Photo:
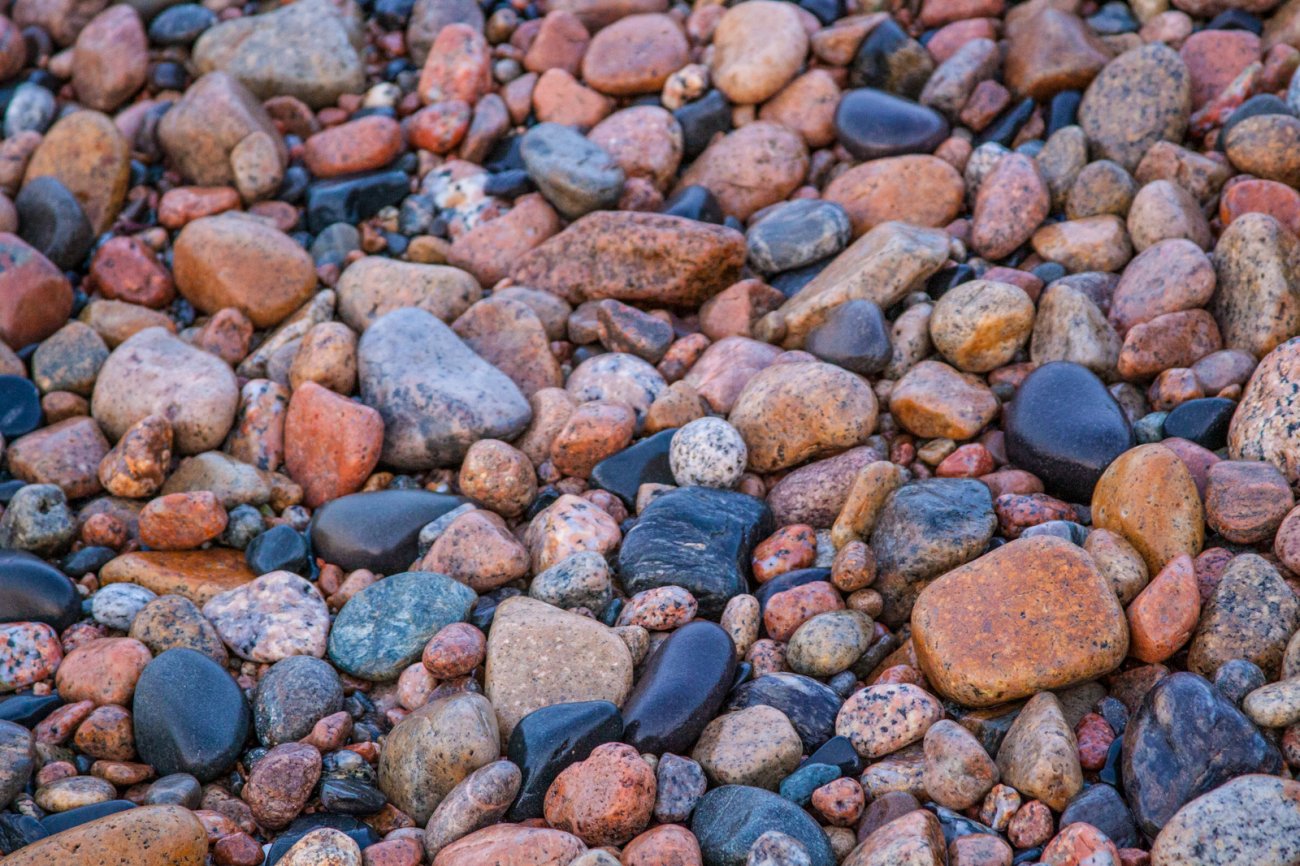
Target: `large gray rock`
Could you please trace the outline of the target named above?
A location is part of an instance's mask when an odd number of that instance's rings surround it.
[[[523,431],[532,414],[527,400],[508,377],[470,350],[451,329],[425,310],[407,308],[392,312],[376,321],[361,338],[357,352],[362,400],[379,411],[385,423],[383,461],[399,469],[417,470],[459,463],[472,443],[480,439],[511,440]]]
[[[529,176],[537,185],[543,196],[565,216],[573,220],[597,209],[610,209],[617,205],[625,179],[623,171],[608,152],[572,128],[554,123],[542,123],[529,130],[522,139],[520,153]]]

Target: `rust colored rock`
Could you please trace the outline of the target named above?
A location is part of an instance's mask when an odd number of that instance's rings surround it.
[[[735,230],[679,217],[644,213],[599,211],[581,218],[558,234],[524,255],[510,272],[515,283],[552,292],[573,303],[604,298],[676,306],[695,306],[737,281],[747,253],[743,236]]]
[[[294,391],[284,421],[285,469],[303,488],[304,504],[314,509],[328,501],[359,490],[378,463],[382,447],[384,425],[379,413],[370,407],[335,393],[310,381]]]
[[[759,112],[759,119],[778,123],[798,132],[810,148],[823,147],[835,142],[834,112],[841,98],[841,88],[829,70],[814,68],[797,77],[763,105]]]
[[[1110,465],[1097,483],[1091,504],[1094,527],[1113,531],[1126,538],[1142,556],[1152,574],[1158,573],[1168,561],[1181,554],[1195,555],[1201,551],[1204,534],[1204,522],[1202,504],[1190,472],[1174,452],[1158,444],[1146,444],[1125,452]]]
[[[458,99],[472,106],[492,88],[489,48],[481,33],[466,24],[452,23],[443,28],[434,40],[420,75],[417,91],[425,105],[449,99]]]
[[[595,34],[582,61],[582,77],[590,86],[603,93],[616,96],[627,96],[645,93],[657,93],[663,86],[669,75],[689,62],[690,56],[687,40],[676,20],[664,14],[629,15]]]
[[[440,850],[433,861],[433,866],[480,866],[486,862],[499,866],[535,866],[539,863],[568,863],[586,851],[586,845],[575,835],[557,830],[540,828],[518,824],[497,824],[474,832]]]
[[[1263,213],[1271,216],[1294,234],[1300,234],[1300,192],[1284,184],[1273,181],[1255,178],[1242,178],[1224,190],[1219,203],[1219,219],[1226,226],[1247,213]]]
[[[823,581],[814,581],[773,594],[768,600],[763,613],[763,622],[769,636],[775,640],[785,642],[789,640],[801,625],[819,614],[845,608],[838,592],[831,583]]]
[[[1171,560],[1129,606],[1127,612],[1130,634],[1130,655],[1147,663],[1162,662],[1169,658],[1191,639],[1200,615],[1201,603],[1193,562],[1190,556],[1183,554]]]
[[[202,823],[190,810],[180,806],[155,805],[135,808],[82,824],[29,845],[8,856],[6,866],[46,866],[54,862],[90,866],[115,866],[126,862],[136,866],[203,866],[208,852],[208,839]]]
[[[241,201],[238,191],[231,187],[222,186],[214,187],[187,186],[173,188],[164,193],[159,203],[158,214],[159,223],[166,228],[175,230],[196,219],[238,209]]]
[[[529,566],[529,552],[507,529],[502,519],[491,512],[476,510],[458,516],[441,534],[421,561],[417,570],[442,573],[470,586],[477,592],[486,592],[525,576]]]
[[[1222,348],[1222,341],[1217,324],[1210,313],[1201,308],[1164,314],[1131,328],[1126,335],[1118,359],[1117,370],[1124,379],[1135,380],[1148,379],[1167,369],[1189,367],[1202,357]]]
[[[1028,241],[1050,210],[1050,193],[1040,171],[1032,158],[1018,153],[1011,153],[1004,156],[980,185],[975,202],[971,236],[974,249],[988,259],[1003,259]]]
[[[16,350],[48,338],[65,324],[72,309],[72,288],[62,272],[44,256],[15,235],[0,232],[0,339],[12,349]]]
[[[1044,102],[1060,91],[1085,88],[1110,59],[1110,54],[1096,34],[1076,15],[1064,8],[1058,8],[1046,3],[1032,4],[1017,6],[1006,22],[1008,45],[1004,74],[1007,84],[1018,93]]]
[[[1091,680],[1118,667],[1127,653],[1130,636],[1114,591],[1087,554],[1063,539],[1041,536],[1016,540],[944,575],[923,589],[912,611],[913,644],[919,665],[929,681],[945,696],[967,706],[987,706]]]
[[[861,235],[882,223],[894,220],[918,226],[940,228],[951,222],[961,211],[965,191],[961,175],[948,162],[930,155],[914,154],[867,161],[838,175],[827,185],[824,197],[843,206],[850,217],[855,235]]]
[[[577,75],[590,41],[590,35],[579,19],[568,10],[559,9],[548,12],[541,20],[535,35],[524,54],[522,62],[525,69],[534,73],[540,73],[553,68],[560,68],[571,74]],[[520,38],[521,32],[517,28],[511,43]]]
[[[869,834],[844,862],[842,866],[888,866],[901,863],[940,864],[944,862],[946,848],[942,829],[937,818],[927,811],[916,809],[890,821]]]
[[[987,387],[975,377],[961,373],[946,364],[936,361],[923,361],[910,369],[896,384],[891,394],[889,408],[896,421],[908,431],[922,437],[942,437],[960,440],[972,438],[993,420],[999,408],[998,400]]]
[[[267,328],[277,324],[296,310],[310,297],[317,284],[315,268],[309,254],[286,235],[258,220],[234,215],[222,215],[193,221],[182,230],[174,245],[174,269],[177,285],[182,295],[202,312],[213,313],[228,306],[239,309],[259,328]]]
[[[1178,51],[1187,67],[1191,79],[1193,107],[1199,109],[1218,95],[1250,64],[1260,59],[1261,41],[1257,35],[1248,31],[1223,31],[1208,29],[1188,36]]]
[[[113,5],[90,21],[77,37],[72,58],[73,73],[72,80],[80,102],[92,109],[108,112],[117,108],[145,84],[148,70],[148,42],[140,15],[130,5]]]
[[[530,193],[517,199],[513,208],[499,217],[480,223],[470,230],[455,237],[448,255],[448,263],[469,272],[483,285],[490,286],[505,278],[520,259],[532,250],[558,233],[562,227],[560,217],[539,193]]]
[[[102,458],[98,467],[98,477],[104,488],[112,495],[130,498],[141,498],[150,496],[161,488],[171,463],[173,432],[171,425],[163,415],[150,415],[141,419],[129,428],[114,447]]]
[[[214,71],[201,76],[159,121],[157,135],[161,147],[184,178],[202,186],[227,187],[233,184],[234,174],[230,158],[237,145],[252,133],[265,132],[276,143],[282,163],[287,162],[287,151],[271,118],[256,97],[236,79],[224,72]]]
[[[649,823],[655,802],[656,784],[655,773],[632,746],[611,742],[597,747],[586,760],[571,765],[560,773],[547,791],[544,807],[547,822],[557,829],[574,834],[590,845],[621,844],[629,840]]]
[[[755,211],[784,199],[797,188],[806,176],[808,168],[807,148],[800,136],[782,125],[765,121],[755,121],[711,144],[681,176],[677,189],[692,185],[701,185],[713,193],[724,212],[742,220],[748,219]],[[766,4],[770,0],[755,0]]]
[[[8,466],[14,477],[30,483],[59,485],[69,500],[89,497],[101,491],[97,468],[110,449],[98,424],[92,419],[84,416],[70,418],[26,435],[13,442],[7,450]]]
[[[1110,321],[1122,337],[1130,328],[1165,314],[1195,309],[1206,304],[1214,293],[1216,278],[1212,262],[1197,245],[1186,239],[1168,239],[1150,246],[1128,264],[1115,288],[1109,313]]]
[[[392,118],[376,115],[362,118],[315,134],[304,143],[303,159],[308,168],[315,177],[331,177],[381,168],[393,160],[404,149],[400,125]]]
[[[119,637],[93,640],[68,653],[59,667],[55,681],[60,695],[66,695],[67,702],[91,701],[98,705],[127,705],[131,700],[138,679],[145,666],[152,660],[152,654],[141,642],[131,638]]]
[[[1117,272],[1132,258],[1132,246],[1124,222],[1114,215],[1100,215],[1046,225],[1035,232],[1031,240],[1035,252],[1044,259],[1061,264],[1070,272],[1099,271]]]
[[[142,305],[156,309],[167,306],[176,295],[171,275],[158,261],[153,251],[136,237],[119,236],[110,239],[97,249],[90,267],[89,278],[104,297]]]
[[[650,829],[636,837],[623,848],[621,859],[622,866],[702,866],[703,860],[698,841],[693,833],[681,825],[665,824]]]
[[[183,596],[198,605],[203,605],[214,596],[252,581],[255,576],[247,565],[242,551],[227,549],[213,549],[197,551],[153,551],[128,553],[117,557],[104,566],[99,575],[102,584],[121,582],[136,583],[160,595],[173,594]]]
[[[249,804],[253,816],[260,825],[272,829],[284,827],[303,809],[319,777],[321,770],[321,756],[316,748],[298,743],[282,743],[272,748],[254,766],[241,793],[243,800]]]
[[[406,121],[406,132],[412,146],[443,155],[453,150],[463,139],[469,128],[471,117],[470,105],[460,100],[447,100],[426,107],[415,113]]]
[[[153,500],[140,512],[139,527],[141,541],[150,548],[157,550],[190,550],[216,538],[226,528],[228,517],[218,498],[209,491],[184,493],[173,493]]]
[[[1277,468],[1267,462],[1245,461],[1220,461],[1209,467],[1205,495],[1206,521],[1211,528],[1229,541],[1239,544],[1254,544],[1272,539],[1283,519],[1295,504],[1295,499],[1287,480]]]

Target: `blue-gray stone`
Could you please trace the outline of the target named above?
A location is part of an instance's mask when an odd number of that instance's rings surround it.
[[[624,173],[610,154],[572,127],[554,123],[540,123],[528,130],[521,142],[520,153],[529,176],[537,186],[542,195],[566,217],[575,219],[595,210],[612,208],[617,205],[624,183]]]
[[[298,740],[306,736],[320,719],[342,710],[344,699],[343,687],[334,668],[323,660],[308,656],[292,656],[275,663],[259,682],[253,701],[254,725],[259,740],[267,747]]]
[[[800,738],[807,752],[812,752],[834,736],[835,719],[843,701],[830,687],[815,679],[795,673],[779,672],[765,675],[735,687],[727,701],[725,710],[734,711],[757,705],[767,705],[779,710],[788,717]]]
[[[780,782],[779,791],[781,796],[801,806],[806,805],[810,800],[813,792],[818,788],[841,777],[840,768],[827,764],[810,762],[803,765]]]
[[[835,866],[836,859],[824,831],[803,809],[773,792],[748,786],[728,785],[707,792],[694,812],[690,828],[698,839],[705,866],[744,866],[749,850],[757,839],[766,831],[777,830],[794,838],[806,847],[812,866]]]
[[[762,273],[777,273],[806,265],[842,251],[852,238],[852,225],[844,208],[837,203],[814,199],[799,199],[775,206],[747,230],[746,239],[749,263]]]

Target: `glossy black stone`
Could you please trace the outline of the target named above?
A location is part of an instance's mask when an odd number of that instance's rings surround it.
[[[542,817],[545,794],[559,773],[572,764],[586,759],[598,745],[621,741],[624,731],[623,720],[616,705],[607,701],[587,701],[552,705],[538,709],[521,719],[510,735],[505,756],[521,770],[521,782],[518,795],[506,815],[505,820],[514,822]]]
[[[312,183],[307,189],[306,204],[309,231],[316,232],[335,222],[358,223],[374,215],[384,207],[397,205],[410,191],[410,180],[405,172],[398,170],[387,170]]]
[[[1109,784],[1095,784],[1087,787],[1070,801],[1061,815],[1060,826],[1082,821],[1099,829],[1120,848],[1135,847],[1139,844],[1139,836],[1130,811],[1119,792]]]
[[[1174,408],[1164,420],[1163,430],[1166,437],[1187,439],[1212,451],[1226,447],[1229,426],[1237,405],[1234,401],[1219,396],[1189,400]]]
[[[61,563],[61,570],[66,574],[74,579],[97,571],[117,556],[117,552],[110,548],[100,546],[84,547],[65,556]]]
[[[867,87],[888,90],[891,79],[895,76],[893,67],[899,65],[899,59],[895,55],[910,48],[916,49],[917,43],[892,19],[886,19],[872,29],[860,45],[850,65],[848,82],[850,87]],[[891,91],[912,99],[918,97],[924,84],[925,75],[911,75],[908,89],[901,91]]]
[[[315,511],[308,530],[314,554],[348,571],[366,568],[381,574],[392,574],[406,570],[418,555],[418,534],[424,526],[464,502],[464,498],[419,490],[385,490],[349,495],[330,501]]]
[[[842,701],[836,692],[824,683],[803,675],[786,672],[766,674],[740,686],[728,696],[725,708],[730,712],[761,704],[777,708],[787,716],[802,741],[805,751],[811,753],[833,737],[835,722]]]
[[[1145,696],[1123,737],[1122,764],[1124,790],[1138,828],[1152,838],[1183,805],[1234,777],[1249,773],[1280,774],[1283,762],[1278,749],[1263,736],[1254,724],[1204,678],[1191,672],[1176,672],[1159,681]]]
[[[669,461],[669,451],[672,437],[677,428],[669,428],[643,439],[596,464],[591,473],[591,482],[596,486],[614,494],[629,508],[635,505],[637,491],[643,483],[674,484]]]
[[[1215,16],[1206,26],[1206,30],[1239,30],[1261,35],[1263,30],[1263,22],[1259,17],[1241,9],[1228,9]]]
[[[353,816],[326,812],[321,812],[302,816],[294,820],[280,835],[275,838],[267,852],[264,866],[275,866],[298,840],[314,829],[329,828],[339,830],[354,840],[363,849],[382,840],[368,825]]]
[[[931,298],[938,299],[956,286],[974,279],[977,277],[976,271],[971,265],[962,263],[950,268],[944,268],[929,277],[926,282],[925,291]]]
[[[760,612],[765,612],[768,601],[778,593],[814,582],[830,580],[830,569],[824,568],[793,569],[785,572],[760,585],[753,593],[760,604]]]
[[[626,534],[619,552],[618,570],[628,595],[662,586],[677,585],[687,589],[698,601],[700,616],[718,618],[729,599],[747,591],[753,547],[774,530],[772,513],[764,501],[737,492],[701,487],[683,487],[658,497],[643,510],[635,526]]]
[[[230,769],[240,754],[250,729],[250,712],[242,691],[225,669],[203,654],[187,648],[173,648],[162,653],[146,665],[137,683],[133,701],[134,732],[137,752],[141,760],[154,766],[160,775],[182,772],[189,773],[204,782],[212,781]]]
[[[856,158],[866,160],[904,154],[930,153],[948,136],[950,128],[946,119],[933,109],[880,90],[864,88],[845,92],[834,114],[834,124],[839,142]]]
[[[1229,134],[1236,125],[1251,117],[1273,114],[1292,114],[1284,100],[1270,93],[1264,93],[1249,98],[1233,111],[1223,125],[1216,141],[1216,150],[1222,153],[1225,149],[1225,144]]]
[[[1051,362],[1033,371],[1021,385],[1014,399],[1004,407],[1004,427],[1007,455],[1013,464],[1039,476],[1048,492],[1072,502],[1089,502],[1097,480],[1113,460],[1137,443],[1132,428],[1122,409],[1098,377],[1082,366],[1068,362]]]
[[[729,132],[732,128],[731,117],[731,106],[720,90],[712,89],[702,97],[677,109],[673,113],[682,129],[684,160],[691,160],[705,149],[716,134]]]
[[[276,570],[286,570],[298,574],[305,574],[309,566],[309,552],[306,540],[301,533],[289,526],[282,524],[256,536],[249,544],[245,551],[246,561],[253,573],[260,576]]]
[[[11,812],[0,812],[0,855],[7,855],[36,842],[50,835],[38,820],[30,816]]]
[[[326,779],[320,785],[320,803],[329,811],[352,815],[369,815],[381,810],[387,801],[386,796],[373,785],[356,779]]]
[[[811,753],[804,763],[813,764],[818,763],[831,765],[837,767],[844,776],[856,776],[862,771],[864,763],[848,739],[842,736],[833,736]]]
[[[835,866],[836,859],[824,831],[810,815],[797,805],[770,791],[749,786],[727,785],[710,791],[704,795],[693,814],[690,828],[698,840],[704,861],[709,866],[745,866],[749,850],[758,837],[768,830],[778,830],[793,837],[805,846],[811,866]]]
[[[1097,773],[1100,781],[1118,788],[1122,787],[1121,767],[1123,742],[1121,738],[1116,738],[1108,749],[1103,768]]]
[[[1077,112],[1082,99],[1082,92],[1075,90],[1066,90],[1054,95],[1049,104],[1047,127],[1045,134],[1048,138],[1059,129],[1077,124]]]
[[[46,623],[59,632],[81,619],[81,597],[66,574],[26,551],[0,551],[0,622],[34,621]]]
[[[521,169],[514,169],[489,175],[484,186],[484,194],[499,196],[512,199],[532,191],[536,188],[527,172]]]
[[[1021,129],[1033,114],[1035,103],[1032,98],[1026,98],[1008,109],[988,126],[977,139],[978,144],[993,142],[1009,147]]]
[[[48,815],[40,821],[47,833],[52,835],[113,814],[136,808],[136,804],[126,800],[111,800],[79,807],[62,812]]]
[[[0,697],[0,721],[13,722],[29,729],[33,728],[47,717],[63,703],[57,692],[46,695],[37,695],[29,693],[18,693]]]
[[[13,202],[19,217],[19,236],[62,270],[74,269],[83,262],[94,241],[92,226],[76,197],[64,184],[55,178],[46,176],[33,179],[25,184]]]
[[[823,360],[862,375],[871,375],[879,372],[887,366],[892,356],[890,326],[879,306],[869,300],[855,299],[839,305],[828,314],[824,322],[809,333],[805,341],[804,349]]]
[[[11,375],[0,375],[0,434],[10,441],[37,428],[41,424],[42,416],[39,391],[33,382],[21,376]]]
[[[386,30],[395,30],[404,29],[414,6],[415,0],[378,0],[375,4],[375,16],[378,23]]]
[[[153,19],[148,28],[148,34],[150,41],[163,46],[187,45],[195,41],[202,32],[216,23],[217,19],[215,13],[196,3],[187,3],[167,8]]]
[[[507,598],[517,596],[522,594],[521,590],[513,587],[502,587],[480,595],[471,611],[468,622],[486,634],[490,631],[491,626],[497,606]]]
[[[698,185],[689,185],[678,190],[664,203],[662,213],[714,224],[721,224],[725,217],[717,200],[709,189]]]
[[[695,620],[671,633],[648,660],[623,708],[624,741],[643,753],[662,754],[666,752],[687,755],[706,725],[714,718],[732,683],[736,666],[735,647],[730,637],[720,626],[705,620]]]

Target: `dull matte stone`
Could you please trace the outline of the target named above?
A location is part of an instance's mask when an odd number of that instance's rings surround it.
[[[14,694],[0,697],[0,721],[13,722],[29,729],[34,727],[63,703],[56,691],[48,695]]]
[[[638,752],[687,754],[705,727],[715,716],[733,682],[736,664],[735,647],[729,635],[717,624],[703,620],[696,620],[672,632],[649,659],[623,707],[624,741],[636,748]]]
[[[205,30],[217,23],[217,15],[198,3],[186,3],[167,8],[149,23],[148,34],[150,42],[165,46],[188,45],[195,41]]]
[[[301,575],[307,574],[310,566],[308,545],[302,534],[290,526],[282,524],[258,535],[245,548],[245,559],[253,573],[260,576],[275,571],[285,570]]]
[[[867,299],[855,299],[839,305],[830,312],[823,323],[810,331],[805,341],[804,349],[822,360],[837,365],[860,375],[868,376],[878,373],[888,365],[892,356],[890,325],[878,305]]]
[[[542,817],[545,794],[557,776],[568,766],[586,759],[596,747],[604,743],[619,742],[623,735],[623,720],[616,705],[607,701],[586,701],[551,705],[534,711],[523,718],[512,731],[507,744],[506,757],[521,769],[521,781],[518,794],[504,820],[515,822]]]
[[[702,798],[693,815],[690,828],[698,839],[705,863],[711,866],[744,866],[750,848],[764,832],[776,828],[799,841],[807,850],[812,866],[835,866],[836,859],[825,833],[812,817],[796,804],[770,791],[747,786],[727,785],[711,790]]]
[[[709,189],[698,185],[688,185],[677,190],[665,203],[661,213],[719,225],[723,223],[724,217],[721,207]]]
[[[353,494],[330,501],[315,511],[309,530],[314,555],[347,571],[363,568],[382,574],[391,574],[406,569],[418,557],[418,535],[424,526],[467,501],[463,498],[419,490],[390,489],[381,491]]]
[[[706,149],[716,134],[732,131],[731,106],[720,90],[712,89],[700,98],[672,112],[682,129],[684,161],[692,160]],[[721,223],[722,219],[720,215],[716,222]]]
[[[0,551],[0,622],[15,622],[30,621],[47,623],[59,633],[82,618],[81,596],[67,576],[35,555],[22,551]]]
[[[803,266],[841,252],[852,238],[852,226],[847,213],[841,205],[823,200],[801,199],[776,205],[748,230],[746,240],[750,264],[765,273],[776,273]]]
[[[1063,811],[1059,824],[1061,828],[1080,821],[1090,824],[1103,832],[1118,847],[1137,847],[1140,840],[1131,812],[1118,791],[1109,784],[1094,784],[1087,787],[1073,798]]]

